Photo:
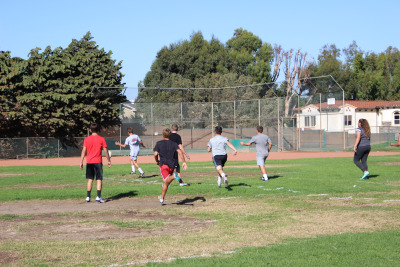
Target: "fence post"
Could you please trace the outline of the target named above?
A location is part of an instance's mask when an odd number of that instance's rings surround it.
[[[26,156],[28,159],[29,151],[29,139],[27,136],[26,141]]]
[[[278,123],[277,127],[278,133],[277,132],[278,138],[277,144],[278,143],[277,151],[281,151],[280,148],[281,150],[280,139],[280,116],[279,118],[280,114],[279,109],[280,109],[279,100],[281,99],[277,98],[277,107],[278,105],[277,112],[278,110],[277,115],[277,123]]]
[[[258,125],[261,125],[261,108],[260,99],[258,99]]]
[[[60,142],[58,138],[57,140],[57,145],[58,145],[57,149],[58,159],[60,156]]]
[[[236,101],[233,101],[234,115],[234,137],[236,140]]]
[[[214,123],[213,108],[213,102],[211,102],[211,116],[212,118],[211,119],[212,123],[211,128],[211,138],[213,135]]]

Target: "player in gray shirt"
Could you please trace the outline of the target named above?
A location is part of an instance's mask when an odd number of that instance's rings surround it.
[[[246,143],[242,142],[240,142],[240,144],[245,146],[249,146],[254,143],[256,144],[256,152],[257,164],[259,167],[261,171],[263,176],[262,179],[264,181],[268,181],[268,178],[265,167],[265,160],[266,160],[268,156],[272,146],[272,142],[270,138],[266,135],[262,134],[263,130],[263,127],[259,125],[256,129],[257,135],[253,136],[250,141]]]
[[[225,137],[221,135],[222,133],[222,127],[220,126],[216,126],[215,129],[215,136],[212,138],[210,140],[207,148],[208,152],[212,152],[213,156],[213,162],[216,169],[218,173],[218,178],[217,183],[220,188],[221,184],[221,181],[223,177],[225,185],[226,186],[228,186],[228,181],[227,176],[223,171],[224,164],[226,163],[227,159],[227,155],[225,146],[227,145],[232,149],[234,150],[234,157],[237,153],[237,151],[233,145],[229,142],[228,138]]]

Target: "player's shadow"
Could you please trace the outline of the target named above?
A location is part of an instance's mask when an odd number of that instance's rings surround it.
[[[276,179],[281,177],[283,176],[278,175],[274,175],[272,176],[268,176],[268,180],[272,179]]]
[[[171,204],[182,205],[188,205],[192,206],[194,205],[193,203],[197,201],[201,201],[204,202],[207,200],[203,197],[197,197],[193,198],[188,198]]]
[[[379,177],[379,175],[368,175],[368,179],[373,179]]]
[[[156,174],[152,174],[154,175],[144,175],[143,177],[139,177],[137,178],[144,179],[156,177],[160,176]]]
[[[118,194],[114,196],[112,196],[106,199],[106,202],[120,199],[122,198],[131,197],[137,196],[137,191],[128,191],[130,192],[122,193]]]
[[[245,183],[240,183],[238,184],[231,184],[225,187],[228,191],[232,191],[233,190],[232,187],[242,186],[251,187],[251,186]]]

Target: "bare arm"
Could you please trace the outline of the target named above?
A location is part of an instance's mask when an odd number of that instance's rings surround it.
[[[80,168],[83,169],[83,162],[86,155],[87,149],[86,147],[83,147],[81,154],[81,159]]]
[[[272,142],[267,143],[269,144],[268,151],[269,153],[272,147]]]
[[[234,150],[233,156],[234,155],[238,154],[237,153],[237,151],[235,147],[228,141],[225,143],[233,150]]]
[[[111,161],[108,150],[105,146],[103,149],[108,162],[108,166],[110,169],[111,165]]]
[[[178,149],[176,150],[181,158],[183,163],[182,162],[182,166],[183,170],[186,170],[187,169],[187,165],[182,151],[181,149]]]
[[[115,145],[117,145],[124,148],[128,145],[124,144],[121,144],[121,143],[117,141],[116,140]]]
[[[356,131],[356,140],[354,146],[354,152],[357,152],[357,147],[360,141],[361,137],[361,133],[360,131]]]
[[[157,165],[161,164],[160,163],[159,158],[158,154],[159,155],[157,151],[154,152],[154,157]]]
[[[183,155],[185,155],[188,160],[190,160],[190,156],[186,153],[185,149],[184,149],[182,144],[180,144],[178,145],[180,149],[183,153]]]
[[[142,141],[138,142],[141,144],[143,148],[147,148],[146,147],[143,143]]]
[[[207,151],[210,152],[211,152],[211,149],[208,145],[207,147]]]
[[[241,142],[239,143],[243,146],[249,146],[252,144],[250,142],[244,143],[245,142]]]

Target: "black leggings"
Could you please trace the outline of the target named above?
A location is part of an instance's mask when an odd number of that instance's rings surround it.
[[[362,146],[357,148],[357,152],[354,153],[354,162],[363,172],[368,171],[367,160],[371,147],[369,146]]]

